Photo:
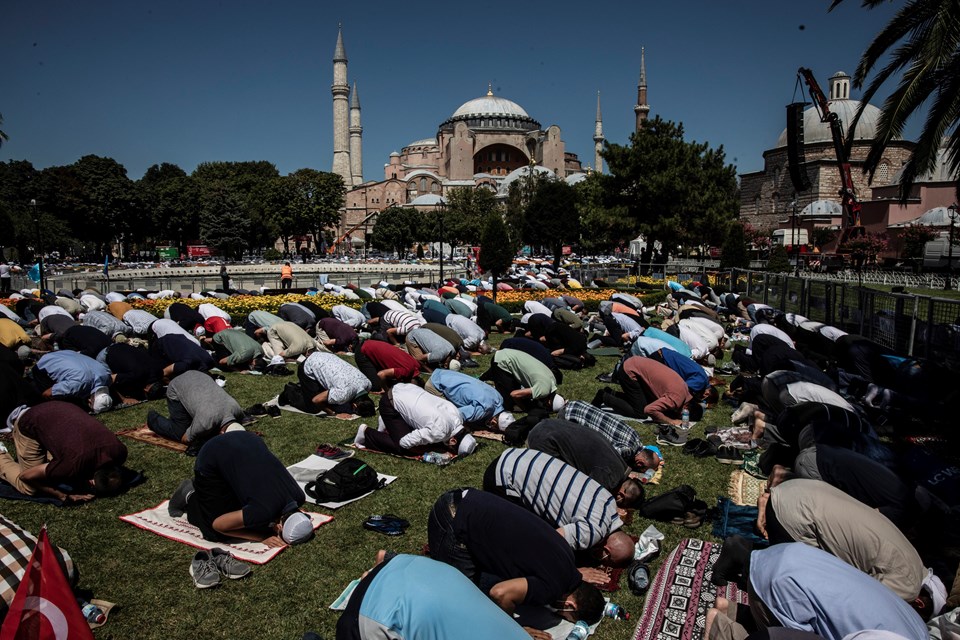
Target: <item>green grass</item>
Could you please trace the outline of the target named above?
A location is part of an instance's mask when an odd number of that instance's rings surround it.
[[[255,567],[251,578],[227,582],[217,589],[196,590],[187,571],[195,550],[120,522],[118,516],[154,506],[168,497],[181,479],[191,476],[194,459],[168,450],[124,439],[130,451],[128,465],[145,472],[148,481],[122,496],[67,508],[10,501],[4,503],[3,514],[34,533],[46,522],[52,541],[70,552],[80,568],[80,587],[93,591],[95,597],[118,603],[107,624],[95,633],[96,638],[135,639],[249,638],[298,640],[305,630],[314,630],[332,640],[338,613],[326,608],[349,582],[371,566],[376,550],[383,548],[418,554],[426,540],[426,517],[436,498],[448,488],[480,485],[483,471],[504,446],[484,440],[474,455],[446,468],[375,454],[365,456],[379,471],[400,477],[396,482],[367,498],[330,513],[307,504],[308,508],[334,514],[335,520],[319,529],[315,539],[304,545],[287,549],[266,565]],[[252,428],[263,432],[267,445],[287,466],[305,457],[321,442],[335,442],[354,435],[359,421],[343,422],[284,412],[280,419],[262,418]],[[648,489],[648,496],[683,483],[691,485],[710,506],[725,492],[731,468],[712,459],[699,460],[681,454],[679,448],[664,447],[666,462],[662,485]],[[228,374],[227,390],[245,407],[275,395],[289,379]],[[624,606],[633,616],[633,621],[604,621],[595,637],[599,640],[631,638],[643,601],[630,593],[624,577],[612,600]],[[567,373],[559,391],[568,399],[591,399],[600,385],[593,376],[614,364],[614,358],[602,358],[595,369]],[[364,518],[376,513],[394,513],[412,522],[405,536],[389,537],[361,528]],[[149,408],[165,412],[164,402],[154,402],[104,415],[104,421],[113,431],[142,424]],[[661,547],[661,558],[685,536],[711,539],[709,523],[695,531],[660,523],[653,523],[667,536]],[[690,435],[702,436],[703,427],[729,425],[729,407],[710,410]],[[635,516],[627,531],[638,535],[651,523]],[[654,442],[653,427],[638,427],[645,441]],[[490,357],[483,357],[478,371],[486,369]]]
[[[928,297],[956,300],[960,300],[960,292],[955,289],[948,290],[940,289],[931,289],[906,287],[906,293],[919,296],[930,296]],[[868,284],[864,287],[886,292],[891,292],[895,285]]]

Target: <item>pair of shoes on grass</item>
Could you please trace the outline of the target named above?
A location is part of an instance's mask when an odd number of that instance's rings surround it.
[[[350,457],[354,455],[354,451],[346,451],[335,445],[327,443],[321,443],[316,450],[316,454],[324,458],[332,460],[338,460]]]
[[[695,438],[687,442],[683,447],[683,453],[699,458],[704,458],[712,456],[717,453],[717,446],[711,441],[699,438]]]
[[[408,521],[392,514],[385,514],[383,515],[373,515],[369,517],[364,521],[362,526],[366,529],[392,536],[404,535],[405,531],[410,525]]]
[[[220,548],[214,548],[210,551],[201,550],[196,553],[191,563],[189,571],[196,587],[202,589],[215,587],[221,585],[221,576],[230,579],[240,579],[250,574],[252,570],[249,565],[240,561],[227,551]]]
[[[742,450],[740,448],[729,445],[719,446],[716,455],[717,461],[723,464],[729,464],[737,466],[743,466],[744,462],[744,458]]]
[[[275,418],[280,417],[280,409],[278,405],[271,404],[269,405],[259,403],[247,408],[244,412],[248,415],[256,418],[269,416]]]
[[[664,425],[660,427],[656,440],[658,444],[674,446],[684,446],[687,442],[687,430],[681,429],[668,425]]]

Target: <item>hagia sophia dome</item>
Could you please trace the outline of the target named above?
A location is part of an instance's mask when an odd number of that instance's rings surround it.
[[[506,98],[494,95],[490,86],[486,95],[467,101],[454,111],[452,115],[439,126],[441,130],[451,129],[456,122],[466,122],[473,129],[493,129],[526,131],[540,128],[540,124],[535,120],[518,104]]]

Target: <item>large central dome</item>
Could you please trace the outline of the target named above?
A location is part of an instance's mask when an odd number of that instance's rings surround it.
[[[460,106],[452,115],[450,119],[464,117],[487,116],[511,116],[529,118],[528,112],[511,100],[493,95],[492,90],[488,90],[487,95],[469,101]]]

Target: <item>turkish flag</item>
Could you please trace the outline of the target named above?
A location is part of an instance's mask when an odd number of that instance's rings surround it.
[[[0,640],[93,640],[93,635],[83,615],[57,560],[44,526],[40,531],[37,544],[0,630]]]

